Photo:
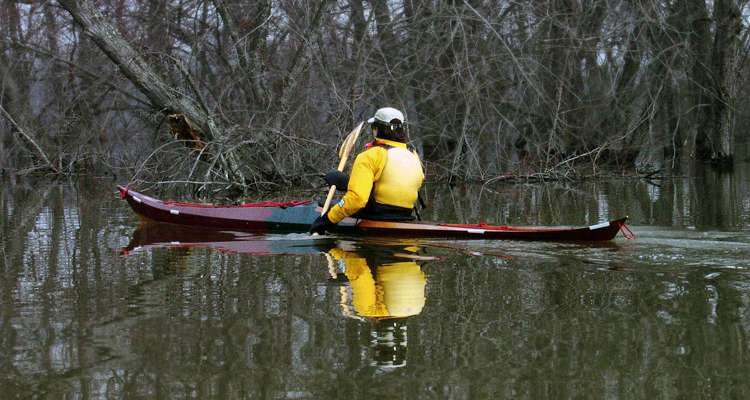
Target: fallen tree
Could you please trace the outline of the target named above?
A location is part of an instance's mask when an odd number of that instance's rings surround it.
[[[120,34],[114,26],[105,18],[91,0],[59,0],[60,5],[69,13],[87,36],[115,63],[124,76],[128,78],[139,91],[148,98],[153,108],[164,115],[175,139],[183,141],[199,151],[198,156],[205,156],[211,167],[206,171],[206,175],[218,174],[229,183],[244,184],[245,180],[238,158],[234,152],[223,152],[227,141],[222,128],[211,116],[205,103],[200,100],[200,95],[193,85],[195,97],[171,87]],[[219,144],[213,151],[204,151],[208,142]],[[191,82],[187,73],[186,78]]]

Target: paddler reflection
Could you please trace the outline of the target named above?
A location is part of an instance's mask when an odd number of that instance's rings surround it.
[[[418,254],[418,248],[413,246],[364,247],[354,248],[351,243],[339,242],[338,246],[328,251],[329,271],[333,280],[340,282],[349,282],[339,287],[342,314],[347,317],[370,321],[372,325],[371,334],[371,345],[373,364],[382,367],[398,367],[406,365],[406,352],[408,343],[407,330],[407,318],[419,314],[425,306],[425,297],[426,277],[417,261],[432,259]]]

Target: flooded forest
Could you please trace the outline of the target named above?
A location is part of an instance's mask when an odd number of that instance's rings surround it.
[[[750,127],[750,6],[747,0],[54,0],[2,0],[0,6],[0,395],[4,399],[389,399],[631,399],[750,398],[750,143],[746,133]],[[403,110],[410,144],[420,153],[426,172],[420,223],[385,221],[393,230],[369,231],[360,218],[344,230],[313,236],[306,230],[321,215],[314,202],[326,194],[322,175],[340,163],[338,149],[351,130],[385,105]],[[528,240],[556,230],[583,235],[606,230],[615,238]],[[457,236],[417,237],[414,229],[398,236],[394,227],[428,226]],[[366,128],[355,149],[371,138]]]
[[[608,173],[672,174],[695,162],[730,169],[748,126],[748,45],[747,1],[579,0],[556,1],[452,0],[225,1],[123,0],[18,1],[0,3],[0,167],[5,175],[95,173],[134,183],[187,183],[248,191],[319,185],[319,175],[336,164],[336,148],[348,131],[380,106],[395,106],[406,113],[410,140],[424,157],[430,178],[487,181],[521,178],[557,179]]]

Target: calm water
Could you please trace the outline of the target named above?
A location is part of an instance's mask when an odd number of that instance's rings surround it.
[[[331,399],[378,398],[531,399],[554,398],[750,398],[750,178],[750,167],[743,165],[732,176],[711,174],[651,183],[627,179],[593,183],[471,187],[429,187],[430,206],[425,217],[434,220],[512,224],[587,225],[628,214],[637,240],[619,239],[604,245],[475,241],[354,240],[343,237],[311,238],[304,234],[259,236],[233,233],[210,233],[142,226],[126,204],[115,197],[114,183],[100,181],[65,185],[31,183],[5,184],[0,192],[0,393],[2,398],[208,398]]]

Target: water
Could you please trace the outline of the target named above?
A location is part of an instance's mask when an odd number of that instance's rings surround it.
[[[594,398],[748,398],[750,363],[750,182],[746,165],[731,175],[705,174],[650,183],[627,179],[580,183],[479,187],[428,187],[428,220],[529,225],[588,225],[629,214],[637,240],[618,239],[604,245],[499,241],[397,240],[293,235],[212,234],[142,226],[108,181],[55,185],[24,182],[0,190],[2,246],[0,257],[0,392],[6,398],[315,398]]]

